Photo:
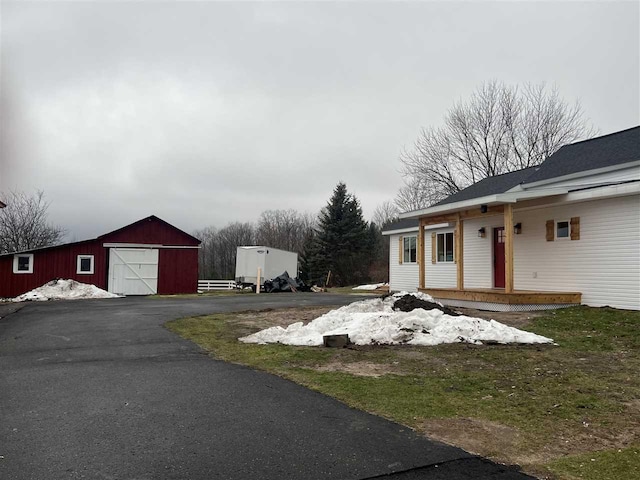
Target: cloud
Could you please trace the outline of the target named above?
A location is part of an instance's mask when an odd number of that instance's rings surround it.
[[[0,188],[43,189],[52,202],[51,217],[80,237],[95,235],[153,213],[187,229],[255,219],[265,208],[294,208],[315,213],[325,204],[340,179],[360,198],[366,215],[371,215],[376,205],[394,196],[401,182],[397,157],[403,146],[410,146],[422,126],[440,124],[444,112],[457,99],[468,95],[480,82],[492,78],[513,82],[556,82],[567,99],[580,97],[588,114],[604,133],[638,123],[638,5],[482,3],[357,3],[89,2],[13,3],[3,4],[2,29]]]

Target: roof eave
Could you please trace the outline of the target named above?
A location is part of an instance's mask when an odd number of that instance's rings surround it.
[[[402,229],[389,230],[381,232],[383,236],[388,236],[396,234],[407,233],[418,232],[420,227],[416,226]],[[424,230],[431,230],[439,228],[445,228],[450,226],[450,223],[440,223],[438,224],[434,224],[424,227]]]
[[[572,180],[578,178],[612,172],[640,166],[640,160],[634,160],[634,161],[603,167],[597,169],[585,170],[565,175],[529,183],[523,183],[518,185],[524,190],[563,181]]]
[[[381,233],[383,236],[387,236],[397,234],[406,233],[417,232],[419,229],[418,225],[414,227],[412,227],[401,229],[397,229],[393,230],[383,231]]]
[[[490,206],[511,203],[516,203],[523,200],[528,200],[565,194],[569,192],[569,187],[562,187],[558,188],[552,188],[530,192],[528,191],[518,191],[481,197],[464,201],[429,208],[417,211],[404,213],[399,216],[402,218],[418,218],[453,213],[463,210],[484,205]]]

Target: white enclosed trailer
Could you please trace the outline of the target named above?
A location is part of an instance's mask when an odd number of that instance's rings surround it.
[[[277,277],[286,271],[292,277],[297,277],[298,261],[298,253],[286,251],[265,246],[241,246],[237,248],[235,281],[239,284],[248,285],[255,285],[257,282],[257,277],[258,267],[261,271],[261,282]]]

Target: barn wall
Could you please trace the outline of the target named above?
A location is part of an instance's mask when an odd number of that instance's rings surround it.
[[[136,243],[151,244],[196,246],[200,243],[190,236],[174,227],[157,219],[152,218],[148,218],[128,226],[100,237],[99,238],[102,242],[111,243]]]
[[[193,248],[181,249],[166,249],[160,249],[159,255],[158,280],[158,294],[170,294],[193,293],[197,293],[198,271],[198,249]]]
[[[78,244],[72,244],[50,249],[33,251],[33,273],[13,274],[13,255],[6,255],[0,258],[0,297],[14,297],[38,287],[56,278],[73,279],[79,282],[93,284],[106,290],[106,273],[105,249],[97,242],[87,242]],[[94,274],[77,274],[77,255],[94,255]]]

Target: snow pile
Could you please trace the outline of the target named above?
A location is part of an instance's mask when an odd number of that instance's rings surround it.
[[[379,298],[356,302],[329,312],[304,325],[300,321],[285,328],[278,326],[269,328],[239,339],[245,343],[277,343],[306,346],[319,346],[323,344],[323,335],[348,334],[351,342],[358,345],[379,344],[403,344],[427,346],[449,343],[463,342],[477,344],[485,342],[506,344],[511,343],[553,343],[552,339],[510,327],[495,321],[465,316],[454,316],[448,315],[437,309],[426,310],[419,308],[409,312],[393,311],[393,303],[408,293],[402,292],[383,299]],[[433,297],[420,293],[412,293],[416,297],[433,302]]]
[[[69,300],[95,298],[116,298],[120,296],[101,289],[93,285],[81,283],[70,279],[53,280],[44,285],[16,297],[11,300],[15,302],[32,301],[63,300]]]
[[[379,288],[386,287],[388,287],[388,283],[379,283],[377,284],[373,284],[363,285],[357,286],[352,288],[352,290],[375,290]]]

